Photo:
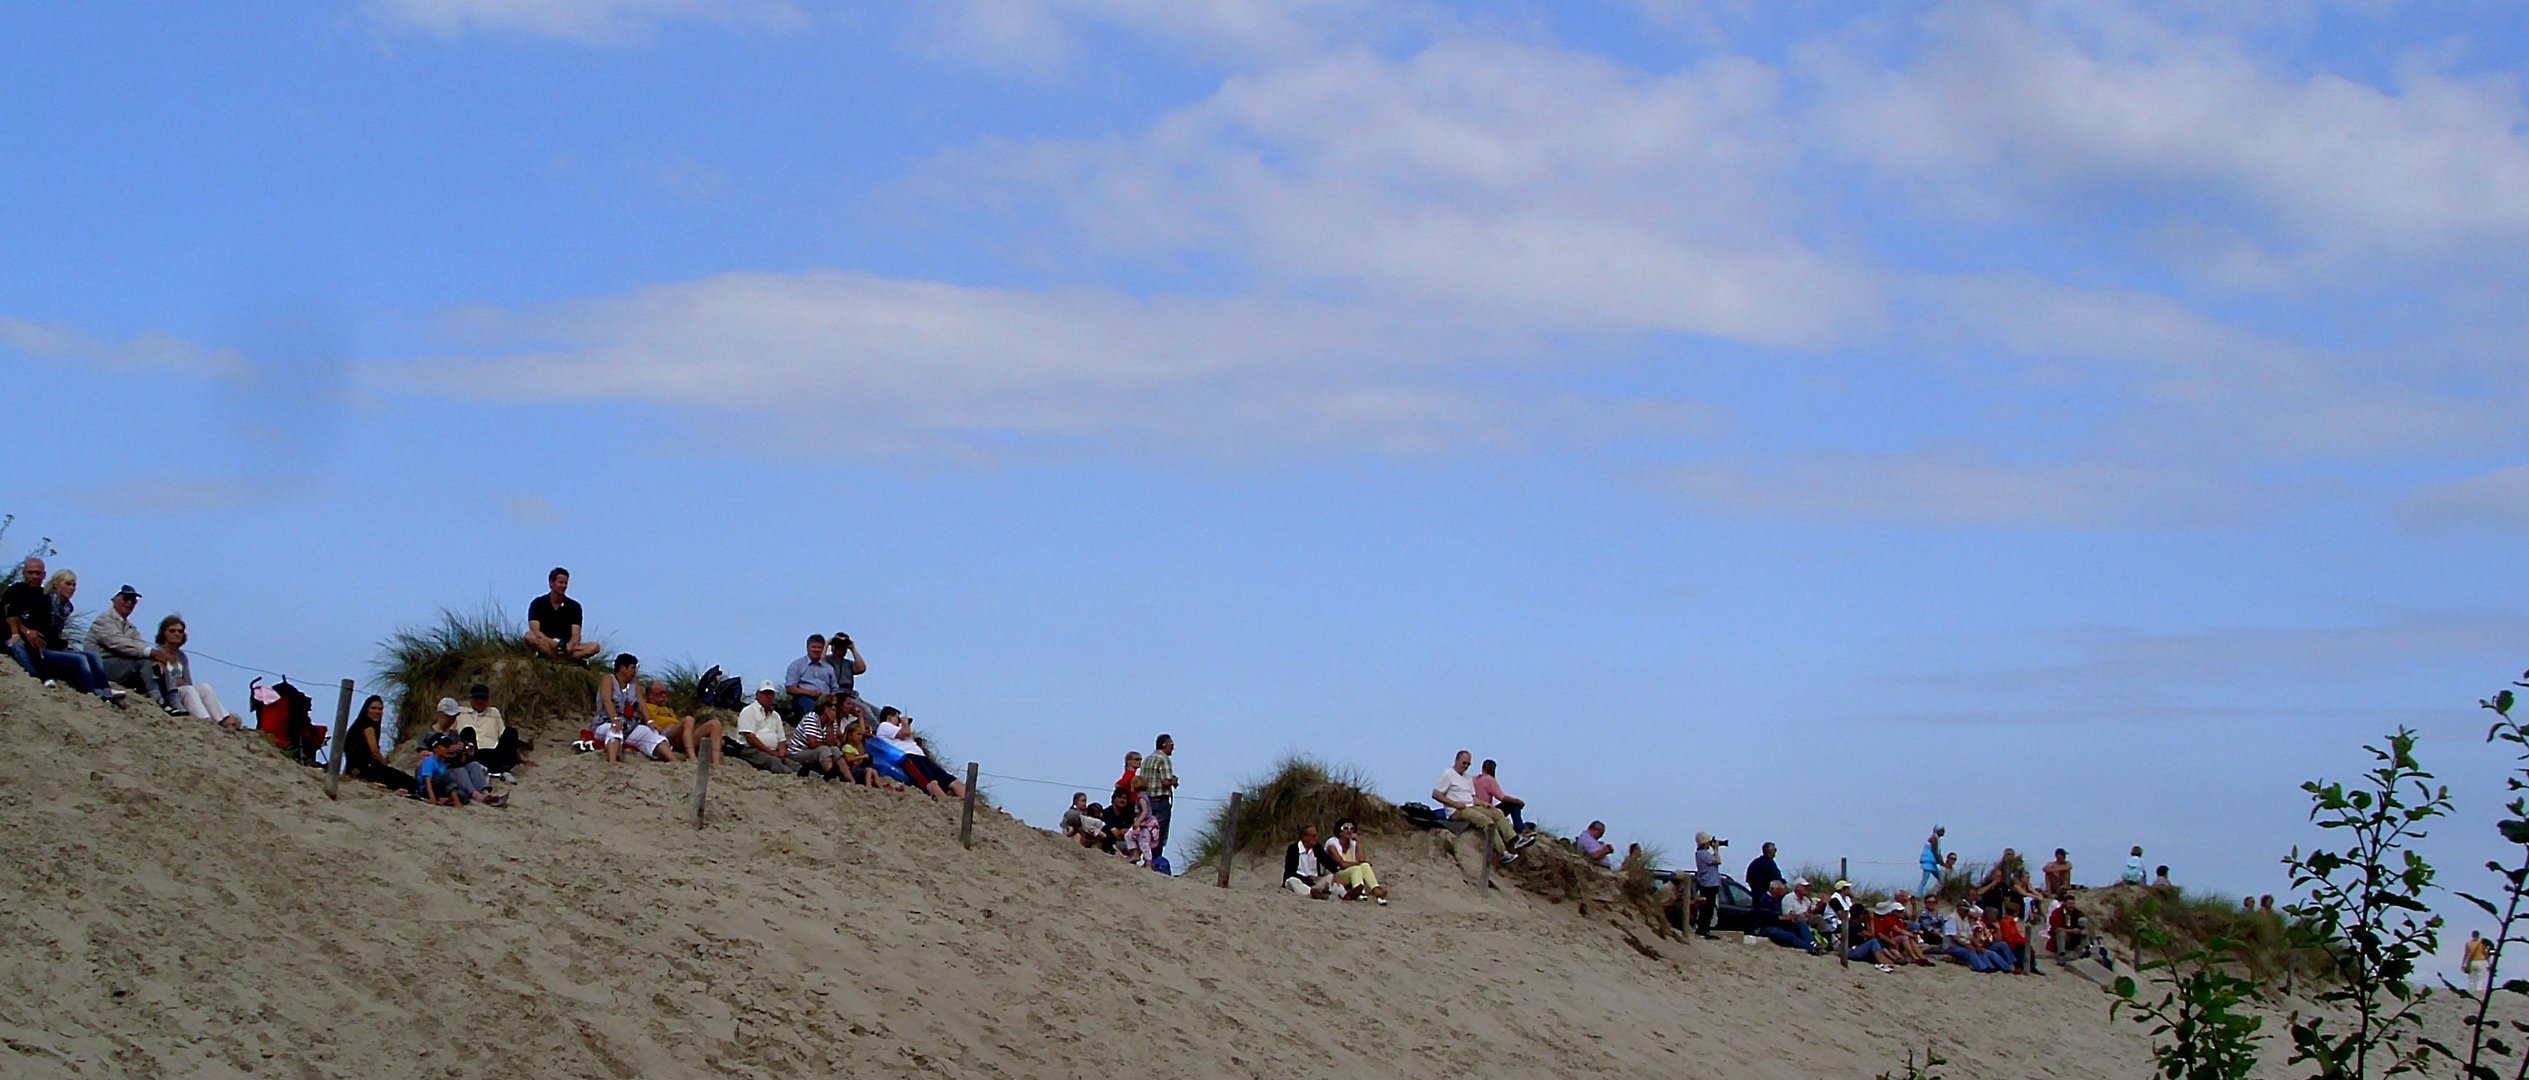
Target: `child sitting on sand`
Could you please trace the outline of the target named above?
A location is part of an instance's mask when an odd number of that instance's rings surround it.
[[[449,771],[441,756],[443,741],[449,737],[435,734],[425,738],[419,747],[414,796],[431,805],[463,806],[461,796],[454,787]]]

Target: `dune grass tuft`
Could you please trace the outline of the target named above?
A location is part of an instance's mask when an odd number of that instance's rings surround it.
[[[1395,805],[1371,791],[1364,775],[1351,768],[1332,766],[1311,757],[1292,754],[1262,776],[1243,783],[1236,832],[1239,852],[1273,851],[1297,838],[1301,825],[1314,823],[1325,837],[1340,818],[1353,818],[1363,833],[1403,834],[1411,828]],[[1202,831],[1193,839],[1191,867],[1207,864],[1219,857],[1229,822],[1226,802],[1211,812]]]
[[[432,622],[396,630],[381,642],[376,672],[407,727],[426,720],[441,697],[464,698],[471,683],[483,682],[491,689],[492,701],[512,724],[532,731],[539,728],[573,730],[591,716],[601,673],[593,667],[560,663],[536,654],[524,644],[515,622],[492,600],[470,609],[441,608]]]

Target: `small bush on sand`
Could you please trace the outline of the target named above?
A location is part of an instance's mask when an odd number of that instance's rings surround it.
[[[601,673],[589,666],[559,664],[528,649],[508,617],[494,602],[467,610],[442,608],[431,623],[397,630],[381,642],[376,669],[406,726],[431,718],[435,704],[443,697],[464,698],[471,683],[487,683],[493,702],[510,722],[527,730],[548,729],[574,730],[591,716]]]
[[[1287,756],[1265,775],[1240,784],[1241,802],[1235,831],[1238,852],[1275,852],[1296,839],[1303,824],[1316,824],[1323,839],[1339,819],[1352,817],[1364,834],[1403,834],[1411,828],[1396,805],[1370,791],[1366,778],[1353,769],[1330,766],[1309,756]],[[1208,864],[1219,856],[1229,822],[1226,802],[1213,810],[1194,842],[1192,867]]]

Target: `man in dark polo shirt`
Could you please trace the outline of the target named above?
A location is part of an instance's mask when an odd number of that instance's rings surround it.
[[[566,568],[556,567],[548,575],[549,592],[538,597],[530,603],[525,641],[535,651],[558,660],[580,662],[598,654],[602,648],[599,642],[582,640],[583,613],[580,604],[566,595],[571,573]]]

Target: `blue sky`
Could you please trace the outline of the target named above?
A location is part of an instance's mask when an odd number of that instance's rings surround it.
[[[1934,820],[1970,858],[2065,845],[2092,879],[2141,842],[2190,885],[2281,892],[2275,856],[2306,837],[2299,780],[2359,769],[2359,743],[2403,722],[2421,729],[2472,817],[2434,843],[2457,866],[2485,857],[2502,766],[2470,704],[2523,666],[2516,539],[2529,520],[2522,293],[2529,264],[2528,16],[2513,5],[2074,3],[1767,4],[948,0],[915,6],[770,0],[384,0],[367,4],[25,6],[0,15],[1,358],[28,430],[0,499],[19,547],[49,535],[93,591],[127,580],[192,621],[201,650],[323,681],[367,674],[378,638],[445,605],[524,604],[560,562],[610,643],[769,676],[811,631],[850,630],[871,652],[870,687],[989,770],[1096,784],[1160,729],[1176,733],[1191,794],[1216,796],[1293,749],[1362,767],[1394,798],[1416,798],[1459,746],[1493,758],[1544,819],[1683,850],[1696,829],[1782,842],[1789,860],[1906,862]],[[1015,810],[1049,823],[1068,791],[1000,785]]]

